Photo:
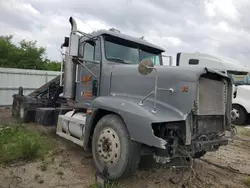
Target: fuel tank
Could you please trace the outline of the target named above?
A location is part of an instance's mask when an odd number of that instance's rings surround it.
[[[83,136],[84,136],[84,131],[85,123],[84,125],[79,123],[75,123],[75,121],[71,121],[68,123],[65,121],[63,121],[63,131],[67,132],[68,131],[70,132],[72,136],[79,138]],[[64,115],[66,116],[73,119],[84,121],[86,121],[86,114],[84,113],[80,113],[82,112],[77,113],[72,116],[72,114],[75,112],[71,111],[69,112],[68,112]]]

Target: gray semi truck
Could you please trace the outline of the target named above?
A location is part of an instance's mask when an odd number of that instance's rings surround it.
[[[196,68],[172,67],[163,65],[162,57],[163,49],[142,39],[126,35],[116,30],[100,30],[89,34],[78,31],[76,23],[72,17],[69,19],[71,26],[71,31],[69,37],[65,37],[64,42],[61,47],[65,50],[65,58],[62,64],[63,75],[57,77],[28,95],[24,96],[22,87],[20,87],[19,92],[13,96],[13,116],[25,122],[35,121],[45,126],[56,125],[56,134],[81,146],[86,150],[92,152],[94,162],[97,170],[102,173],[105,169],[108,179],[115,180],[130,176],[135,172],[143,155],[150,155],[158,163],[179,166],[183,165],[182,161],[191,161],[195,158],[203,156],[207,152],[218,150],[220,146],[227,145],[232,129],[231,125],[232,85],[230,78],[225,74],[200,67]],[[189,61],[196,61],[190,57]]]

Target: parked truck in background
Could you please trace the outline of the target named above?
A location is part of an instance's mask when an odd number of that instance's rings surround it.
[[[181,67],[206,67],[215,70],[225,72],[231,78],[233,86],[232,99],[232,107],[231,118],[233,124],[238,125],[246,125],[250,123],[250,102],[249,98],[250,94],[250,81],[249,76],[250,68],[242,64],[225,58],[217,57],[213,56],[209,54],[199,53],[182,53],[177,53],[176,60],[176,66]]]
[[[22,95],[22,87],[20,87],[19,93],[13,96],[13,116],[24,121],[35,121],[43,125],[57,125],[56,134],[75,143],[92,152],[96,168],[100,172],[107,171],[107,178],[115,180],[130,176],[135,172],[143,155],[151,155],[157,163],[178,166],[182,166],[184,161],[191,161],[196,157],[200,157],[210,151],[216,151],[222,146],[228,144],[228,135],[232,130],[231,124],[232,86],[231,80],[227,75],[220,72],[202,67],[192,68],[163,66],[162,55],[164,49],[139,38],[126,35],[116,30],[101,30],[88,34],[78,31],[76,23],[72,17],[70,18],[71,28],[70,36],[65,38],[62,48],[66,49],[65,60],[63,64],[63,74],[26,96]],[[185,60],[179,59],[179,63],[184,63]]]

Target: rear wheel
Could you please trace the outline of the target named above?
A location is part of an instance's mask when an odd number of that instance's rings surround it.
[[[12,117],[17,118],[19,117],[19,101],[17,101],[17,100],[14,96],[13,100],[12,109]]]
[[[31,118],[30,119],[30,115],[28,111],[25,107],[23,103],[23,101],[15,101],[15,105],[12,105],[15,107],[12,109],[12,113],[13,117],[14,117],[20,120],[21,123],[25,123],[29,122]]]
[[[121,118],[117,115],[109,114],[100,119],[95,128],[92,141],[92,147],[93,157],[96,167],[100,173],[104,173],[104,168],[108,172],[105,174],[109,180],[115,180],[125,178],[135,173],[140,161],[141,144],[131,140],[125,124]]]
[[[245,125],[247,120],[247,113],[244,108],[239,105],[235,104],[234,105],[233,103],[232,108],[231,114],[232,124],[239,125]]]

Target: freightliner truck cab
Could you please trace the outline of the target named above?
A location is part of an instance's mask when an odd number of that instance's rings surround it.
[[[151,155],[157,163],[172,165],[173,160],[175,166],[182,165],[182,161],[192,161],[193,158],[203,156],[206,152],[218,150],[220,146],[227,145],[228,141],[227,133],[231,131],[232,82],[226,74],[205,68],[188,68],[163,66],[162,59],[163,49],[142,39],[126,35],[114,29],[108,30],[102,30],[87,34],[77,30],[76,22],[70,17],[71,29],[70,36],[66,37],[62,46],[66,51],[63,66],[63,77],[55,79],[54,87],[59,86],[62,96],[57,91],[55,95],[44,95],[43,99],[51,102],[41,103],[38,90],[27,97],[18,94],[20,101],[33,101],[33,114],[35,109],[42,111],[51,110],[52,106],[55,111],[66,107],[68,111],[55,115],[57,129],[56,134],[73,142],[92,152],[96,168],[100,173],[106,170],[108,179],[117,180],[131,175],[136,171],[142,155]],[[47,85],[42,87],[43,94]],[[14,107],[21,106],[14,102]],[[54,96],[52,99],[45,96]]]

